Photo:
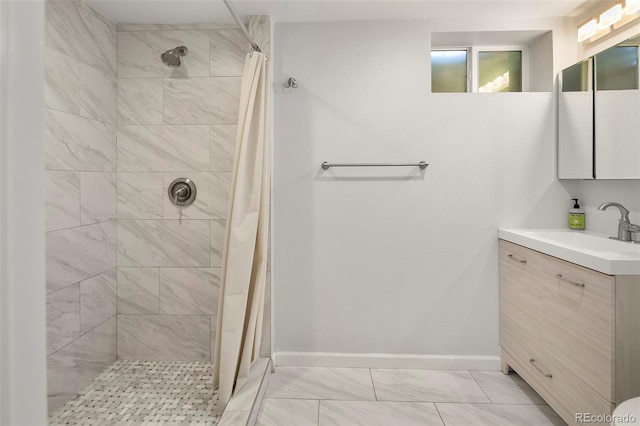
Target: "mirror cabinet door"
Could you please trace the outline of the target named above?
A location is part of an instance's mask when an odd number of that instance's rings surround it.
[[[595,178],[600,179],[640,179],[640,103],[638,53],[638,43],[630,40],[595,55],[595,130]]]
[[[562,179],[593,179],[593,92],[592,88],[593,68],[593,58],[587,60],[576,64],[562,71],[560,79],[558,130],[558,177]]]

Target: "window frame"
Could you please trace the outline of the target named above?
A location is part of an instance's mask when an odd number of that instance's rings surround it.
[[[529,45],[475,45],[473,46],[442,46],[432,47],[430,52],[437,51],[467,51],[467,93],[478,93],[479,83],[477,76],[479,76],[479,52],[486,52],[521,51],[522,92],[507,92],[510,93],[522,93],[530,91],[529,60]],[[466,92],[435,92],[431,91],[431,93],[464,93]]]

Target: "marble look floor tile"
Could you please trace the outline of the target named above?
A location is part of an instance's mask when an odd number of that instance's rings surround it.
[[[114,77],[88,65],[81,64],[80,73],[80,99],[81,115],[90,118],[108,123],[115,124],[116,120],[116,81]]]
[[[123,359],[134,359],[177,361],[209,361],[211,356],[210,351],[210,317],[203,315],[128,315],[120,314],[118,318],[118,358]]]
[[[497,426],[527,426],[564,425],[566,424],[549,406],[543,405],[486,404],[471,404],[437,403],[436,406],[446,426],[484,426],[488,425]]]
[[[427,425],[442,426],[443,423],[433,403],[408,402],[357,401],[320,401],[319,426],[385,426],[389,425],[416,426],[423,426]]]
[[[213,267],[222,267],[225,235],[226,220],[210,220],[210,265]]]
[[[45,84],[44,91],[45,107],[74,114],[80,114],[80,69],[81,63],[73,58],[49,47],[45,47]]]
[[[237,125],[212,125],[210,128],[210,171],[233,171],[234,160],[237,131]]]
[[[508,375],[503,374],[501,371],[470,371],[472,375],[492,402],[493,403],[516,404],[546,404],[544,400],[521,378],[515,372]]]
[[[46,230],[50,231],[78,226],[80,225],[80,176],[79,172],[71,171],[46,171]]]
[[[48,379],[48,402],[49,413],[53,412],[75,394],[86,386],[101,372],[116,359],[116,321],[114,317],[48,357],[47,361]]]
[[[112,220],[116,220],[116,173],[106,172],[80,172],[81,186],[81,223],[84,225]]]
[[[163,124],[163,83],[162,79],[148,78],[138,78],[136,79],[118,79],[117,86],[117,101],[118,125]]]
[[[267,358],[258,358],[250,368],[248,378],[244,379],[238,379],[237,385],[239,388],[234,394],[224,409],[233,411],[252,410],[260,389],[266,370],[270,365],[270,360]]]
[[[174,31],[141,31],[129,32],[119,31],[118,36],[118,78],[144,77],[182,77],[209,76],[209,30],[176,30]],[[171,68],[163,64],[159,59],[162,53],[177,46],[187,46],[189,55],[181,58],[182,65],[178,68]]]
[[[47,354],[50,354],[70,343],[80,336],[80,301],[79,284],[75,284],[47,295]]]
[[[94,225],[90,225],[50,232],[46,233],[46,251],[47,287],[48,291],[54,291],[111,269],[116,266],[116,229],[115,220]]]
[[[112,317],[116,315],[116,268],[80,282],[80,328],[81,334],[86,333]]]
[[[220,284],[220,268],[161,268],[160,273],[160,312],[167,314],[196,314],[217,315]]]
[[[117,307],[118,313],[125,314],[150,314],[159,313],[159,268],[143,268],[119,267],[117,278]]]
[[[375,400],[374,392],[369,369],[357,368],[316,368],[294,367],[282,367],[277,369],[275,373],[271,375],[265,397],[274,398],[319,399],[344,400]]]
[[[401,369],[372,369],[371,372],[378,401],[409,401],[489,403],[490,401],[468,371],[407,370]]]
[[[163,186],[163,173],[132,173],[118,172],[117,194],[117,215],[118,219],[163,219],[163,200],[166,195]]]
[[[210,31],[210,76],[242,76],[246,56],[248,52],[247,47],[247,43],[241,30],[237,29],[221,29]]]
[[[156,171],[161,172],[178,171],[182,172],[193,171],[209,171],[209,126],[200,126],[149,125],[145,126],[118,126],[118,171],[147,172]]]
[[[116,143],[115,126],[98,121],[45,108],[45,168],[52,170],[107,171],[114,171],[116,163]]]
[[[219,421],[218,426],[246,426],[250,415],[250,411],[237,411],[225,410],[222,415]]]
[[[164,219],[225,219],[228,211],[231,182],[231,173],[227,172],[192,172],[188,173],[182,172],[168,172],[164,174],[164,183],[163,187],[168,189],[172,181],[178,178],[187,177],[195,183],[197,190],[197,196],[193,204],[183,207],[175,206],[171,201],[168,196],[164,196]]]
[[[125,266],[190,267],[208,267],[210,262],[208,237],[209,231],[209,221],[200,220],[118,220],[118,266]]]
[[[164,119],[166,123],[173,124],[237,124],[238,114],[241,77],[209,77],[207,78],[177,79],[164,79]]]
[[[308,426],[317,426],[318,422],[319,400],[289,399],[280,399],[264,398],[257,424],[259,426],[280,426],[285,425]]]

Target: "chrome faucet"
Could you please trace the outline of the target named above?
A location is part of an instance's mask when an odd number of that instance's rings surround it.
[[[640,232],[640,226],[638,225],[631,224],[628,216],[629,212],[625,207],[618,203],[614,202],[605,202],[597,208],[603,211],[612,206],[616,207],[620,210],[621,216],[619,220],[618,233],[618,237],[611,237],[609,238],[630,242],[635,242],[632,238],[632,233],[636,233]]]

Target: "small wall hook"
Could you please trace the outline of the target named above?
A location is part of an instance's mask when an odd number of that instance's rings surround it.
[[[298,87],[298,83],[295,78],[291,77],[290,77],[283,83],[283,87],[288,88],[294,88],[294,89]]]

